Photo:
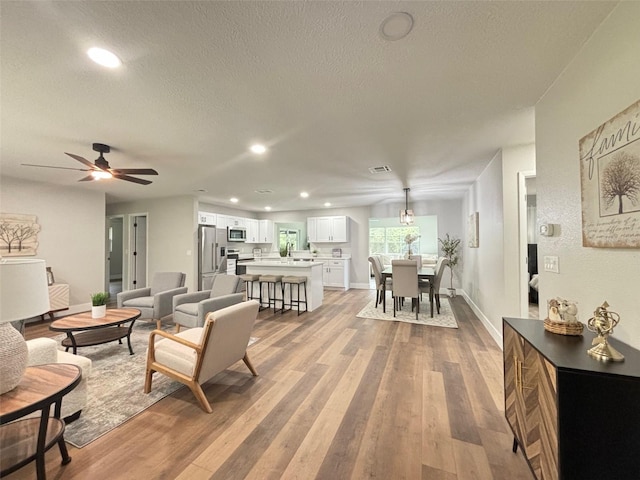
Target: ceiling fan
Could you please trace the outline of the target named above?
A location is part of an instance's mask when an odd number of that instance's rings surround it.
[[[102,154],[110,152],[110,146],[99,143],[93,143],[93,150],[100,153],[99,157],[93,163],[80,156],[70,153],[64,152],[69,156],[73,158],[89,168],[76,168],[29,164],[23,164],[21,165],[38,167],[64,169],[89,172],[91,173],[87,176],[78,181],[91,181],[110,178],[114,178],[131,182],[143,185],[149,185],[151,181],[130,176],[130,174],[143,175],[158,175],[157,171],[153,169],[112,169]]]

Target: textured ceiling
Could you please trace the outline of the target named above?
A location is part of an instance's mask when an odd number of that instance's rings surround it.
[[[198,195],[204,201],[230,206],[229,197],[239,197],[238,208],[259,211],[269,204],[274,211],[319,208],[327,200],[336,207],[370,205],[404,198],[403,186],[411,187],[410,200],[461,196],[502,146],[534,142],[534,105],[616,3],[608,2],[282,2],[93,1],[89,2],[3,1],[0,6],[1,118],[1,174],[106,192],[108,202],[177,195]],[[148,187],[116,180],[77,183],[83,172],[20,166],[25,163],[83,167],[62,152],[70,152],[94,161],[93,141],[113,146],[106,158],[113,168],[154,168],[161,174]],[[377,33],[383,20],[394,11],[409,12],[414,18],[414,29],[405,39],[388,42]],[[109,71],[92,63],[84,53],[93,45],[110,49],[123,60],[123,68]],[[268,153],[259,157],[246,150],[255,141],[269,145]],[[390,165],[392,173],[372,175],[368,167]],[[299,199],[301,189],[310,192],[308,200]],[[273,190],[272,194],[257,194],[260,189]]]

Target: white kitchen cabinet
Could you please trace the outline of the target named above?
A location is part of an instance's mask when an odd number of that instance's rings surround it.
[[[326,287],[335,287],[347,290],[349,289],[349,279],[350,263],[349,259],[329,259],[324,261],[323,270],[323,285]]]
[[[308,217],[307,220],[307,233],[308,237],[307,242],[316,242],[317,240],[317,217]]]
[[[273,243],[274,239],[274,223],[272,220],[264,219],[259,221],[259,243]]]
[[[330,217],[308,217],[307,222],[310,242],[325,243],[343,243],[349,241],[349,217],[343,216],[332,216]]]
[[[219,222],[215,225],[219,228],[223,228],[225,229],[229,227],[246,227],[246,219],[242,218],[225,215],[217,214],[217,222]]]
[[[201,225],[208,225],[212,226],[216,225],[217,217],[216,219],[216,214],[205,212],[198,212],[198,223]]]
[[[246,243],[261,243],[261,238],[259,228],[259,221],[256,219],[245,219],[247,235],[246,239]]]

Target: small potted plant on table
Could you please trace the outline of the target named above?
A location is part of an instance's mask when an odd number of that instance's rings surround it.
[[[108,297],[108,292],[99,292],[97,293],[91,294],[92,306],[92,318],[101,318],[105,317],[106,313],[106,305]]]
[[[453,268],[457,265],[459,260],[458,251],[461,240],[451,236],[447,233],[444,239],[439,238],[443,255],[449,261],[448,266],[450,269],[451,274],[450,281],[450,286],[448,290],[450,297],[455,297],[456,291],[453,285]]]

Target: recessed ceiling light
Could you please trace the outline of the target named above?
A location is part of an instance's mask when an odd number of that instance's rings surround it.
[[[264,145],[260,144],[255,144],[250,147],[250,149],[251,151],[256,154],[263,154],[265,153],[267,149]]]
[[[304,191],[300,193],[300,197],[304,198],[308,198],[309,197],[309,193]]]
[[[331,203],[329,202],[325,202],[324,205],[326,207],[330,207],[331,205]]]
[[[413,27],[413,18],[408,12],[393,12],[381,23],[379,31],[380,35],[384,40],[393,41],[399,40],[407,36],[411,31]]]
[[[267,211],[271,211],[271,207],[270,206],[266,206],[263,208]]]
[[[121,62],[119,58],[113,53],[107,50],[95,47],[92,47],[87,52],[88,56],[96,63],[103,66],[110,68],[116,68],[121,66]]]
[[[237,199],[239,198],[233,197],[229,199],[231,200],[230,201],[233,203],[238,203],[239,200]]]

